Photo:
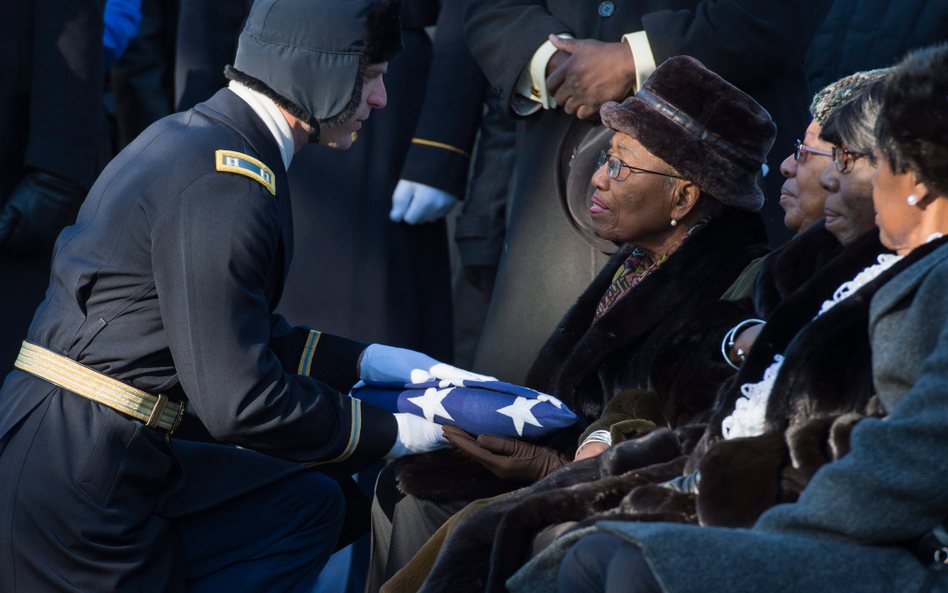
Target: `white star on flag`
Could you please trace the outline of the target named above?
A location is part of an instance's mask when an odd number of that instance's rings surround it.
[[[550,403],[560,409],[563,409],[563,405],[560,400],[550,395],[544,394],[538,392],[537,400]]]
[[[537,427],[543,427],[533,415],[531,411],[532,407],[540,403],[539,399],[529,399],[518,396],[513,404],[497,410],[498,413],[508,416],[513,420],[515,428],[520,436],[523,436],[523,427],[526,422]]]
[[[433,388],[427,388],[423,396],[412,398],[407,398],[407,400],[421,408],[424,414],[425,419],[432,423],[437,415],[452,421],[454,420],[443,406],[442,401],[454,388],[440,390]]]

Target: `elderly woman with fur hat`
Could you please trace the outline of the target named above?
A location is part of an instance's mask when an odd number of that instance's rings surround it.
[[[943,525],[948,517],[948,497],[942,481],[948,469],[948,446],[943,436],[948,428],[948,375],[948,309],[944,295],[948,280],[948,167],[948,45],[913,53],[894,69],[887,83],[876,131],[879,142],[872,194],[882,243],[895,253],[881,257],[841,286],[830,308],[835,309],[861,293],[857,288],[890,276],[871,298],[868,328],[872,346],[872,378],[885,418],[864,418],[851,432],[848,455],[819,469],[795,504],[772,507],[748,530],[652,523],[602,522],[564,537],[506,584],[516,593],[551,589],[559,565],[559,591],[674,592],[787,590],[828,591],[948,591],[948,575],[942,569],[948,556],[948,536]],[[562,566],[559,558],[573,546]]]
[[[599,237],[623,245],[558,326],[538,356],[527,377],[526,386],[557,396],[588,423],[598,419],[609,401],[621,391],[648,388],[654,365],[681,365],[685,355],[665,351],[662,344],[683,328],[699,308],[724,296],[749,265],[766,253],[764,232],[757,213],[764,200],[756,181],[775,130],[769,116],[755,101],[689,57],[677,57],[664,62],[636,95],[621,104],[608,103],[600,110],[604,124],[615,131],[608,150],[602,151],[592,181],[595,190],[588,205],[594,232]],[[724,362],[716,359],[717,366],[703,378],[705,385],[686,390],[672,387],[641,402],[642,409],[653,408],[650,418],[675,426],[690,422],[713,402],[714,386],[731,374]],[[476,453],[469,440],[445,434],[463,450]],[[697,342],[710,340],[717,327],[691,338]],[[681,399],[665,397],[674,392],[689,395]]]
[[[526,386],[556,396],[588,423],[598,420],[607,403],[621,392],[635,389],[640,421],[678,426],[690,423],[712,405],[716,387],[734,372],[715,351],[721,336],[735,321],[735,312],[695,335],[687,323],[702,307],[723,297],[751,264],[766,254],[766,237],[758,212],[764,199],[756,180],[775,133],[769,115],[756,102],[690,57],[670,58],[655,71],[638,94],[621,104],[611,103],[602,108],[603,122],[615,131],[607,151],[602,151],[592,182],[595,189],[588,207],[597,236],[623,245],[570,310],[542,350],[528,376]],[[576,432],[558,435],[558,441],[544,443],[567,455],[558,456],[538,446],[484,434],[476,439],[452,427],[445,427],[445,437],[477,461],[467,461],[455,451],[439,452],[397,462],[391,471],[397,475],[399,490],[416,498],[446,500],[485,498],[543,477],[568,458],[577,445]],[[712,352],[702,377],[686,376],[659,393],[648,390],[654,366],[681,367],[693,353]],[[674,351],[662,346],[670,337],[688,333],[694,343]],[[396,520],[390,541],[396,549],[401,536],[425,542],[400,533]],[[424,520],[418,517],[408,528],[416,530]],[[400,553],[404,564],[416,549]],[[388,575],[394,572],[390,553]],[[452,514],[442,513],[439,524]]]

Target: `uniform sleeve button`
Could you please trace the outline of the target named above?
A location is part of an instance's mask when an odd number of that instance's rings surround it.
[[[598,8],[598,12],[601,17],[608,17],[612,15],[615,10],[615,6],[613,2],[609,0],[606,0],[600,4]]]

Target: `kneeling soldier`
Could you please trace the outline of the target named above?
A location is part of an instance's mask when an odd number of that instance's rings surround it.
[[[0,396],[0,591],[308,591],[336,544],[346,506],[338,482],[324,474],[347,476],[384,456],[435,449],[440,434],[343,395],[362,377],[407,379],[412,369],[432,367],[436,361],[410,351],[359,343],[291,325],[273,312],[280,297],[292,253],[293,233],[286,170],[295,151],[312,140],[345,150],[372,109],[385,107],[385,64],[401,49],[398,2],[306,0],[257,0],[241,36],[229,87],[193,109],[158,121],[113,160],[90,191],[75,224],[61,233],[54,256],[50,286]],[[238,447],[171,439],[187,403],[214,438]]]

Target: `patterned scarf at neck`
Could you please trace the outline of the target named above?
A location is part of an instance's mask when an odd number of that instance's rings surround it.
[[[688,229],[686,233],[654,263],[643,250],[637,247],[619,268],[614,276],[610,286],[602,298],[597,308],[593,323],[597,322],[604,314],[648,275],[662,264],[699,228],[708,222],[709,218],[704,218]]]

